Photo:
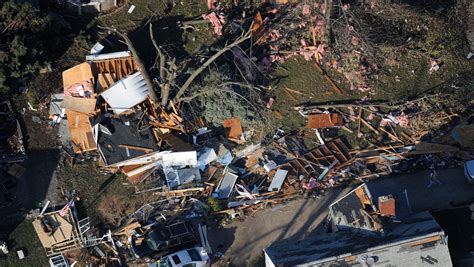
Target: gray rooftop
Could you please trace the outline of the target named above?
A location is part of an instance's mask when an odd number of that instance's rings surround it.
[[[265,249],[267,266],[306,266],[310,265],[321,266],[368,266],[363,264],[364,260],[374,261],[375,265],[386,266],[452,266],[448,248],[444,238],[444,233],[440,227],[429,212],[422,212],[408,217],[383,236],[369,231],[341,231],[327,234],[310,236],[303,240],[278,243]]]

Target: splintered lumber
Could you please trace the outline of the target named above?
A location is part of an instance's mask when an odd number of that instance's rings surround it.
[[[416,144],[414,150],[408,152],[407,155],[431,154],[447,152],[455,152],[460,151],[460,149],[452,146],[433,143],[423,142],[419,142],[421,143]]]
[[[133,222],[133,223],[126,225],[120,228],[112,234],[115,235],[124,235],[129,236],[131,232],[132,231],[137,228],[141,227],[141,224],[137,222]]]
[[[359,120],[367,127],[371,130],[378,135],[379,134],[381,133],[370,124],[362,118]]]
[[[291,92],[286,89],[288,88],[284,88],[285,93],[292,99],[290,100],[296,101],[294,102],[298,102],[297,98],[294,96],[293,96]]]
[[[160,128],[162,128],[169,129],[183,132],[183,133],[185,132],[183,128],[182,127],[172,126],[161,123],[157,121],[153,121],[149,123],[152,125]]]
[[[331,85],[333,89],[337,93],[341,95],[343,94],[343,92],[336,84],[332,79],[326,72],[326,71],[322,69],[320,65],[317,63],[314,64],[321,74]]]
[[[380,126],[379,130],[387,134],[390,138],[391,139],[396,142],[404,143],[404,142],[394,135],[381,127]]]
[[[357,137],[359,137],[361,128],[361,122],[363,110],[362,108],[359,109],[358,122],[358,126]]]
[[[149,153],[153,151],[153,149],[143,147],[128,145],[124,144],[120,144],[122,145],[119,145],[119,147],[124,148],[126,148],[134,150],[144,151],[145,153]]]

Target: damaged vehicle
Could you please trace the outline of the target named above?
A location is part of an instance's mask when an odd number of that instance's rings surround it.
[[[176,222],[169,225],[153,225],[150,230],[141,236],[135,235],[131,237],[131,249],[132,253],[136,258],[140,258],[146,261],[157,260],[162,256],[187,247],[191,247],[196,244],[196,239],[193,234],[190,225],[186,222]]]
[[[150,267],[183,267],[187,266],[200,267],[205,267],[210,266],[210,259],[206,251],[203,247],[193,247],[195,248],[187,249],[183,250],[166,256],[161,258],[159,262],[153,263],[148,266]]]

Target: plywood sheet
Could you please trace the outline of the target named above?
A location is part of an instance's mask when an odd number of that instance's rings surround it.
[[[67,110],[66,114],[67,114],[70,136],[71,134],[71,140],[73,143],[73,149],[75,153],[79,153],[83,152],[96,150],[97,148],[92,132],[92,128],[89,119],[88,115],[78,112],[70,110]]]
[[[230,138],[238,140],[240,140],[242,136],[243,132],[241,124],[240,118],[231,118],[233,119],[224,120],[223,122],[223,126],[226,132],[227,137]]]
[[[56,244],[70,239],[73,237],[73,226],[66,220],[57,213],[48,215],[52,220],[56,222],[59,226],[52,235],[44,231],[40,219],[33,220],[33,226],[43,246],[43,247],[47,248],[51,247]]]
[[[63,79],[63,88],[65,89],[76,83],[80,83],[83,81],[89,81],[93,84],[93,78],[92,71],[90,65],[86,62],[81,64],[80,64],[71,68],[67,70],[63,71],[62,75]]]
[[[324,114],[314,114],[308,115],[308,120],[307,127],[311,129],[328,128],[328,127],[341,126],[343,125],[343,120],[341,115],[336,113],[328,114],[322,113]]]
[[[85,98],[79,97],[65,96],[63,102],[62,100],[61,106],[62,108],[70,110],[84,113],[88,114],[92,114],[95,113],[96,102],[96,98]]]

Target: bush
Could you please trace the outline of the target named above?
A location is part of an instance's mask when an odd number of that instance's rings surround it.
[[[222,201],[218,199],[210,197],[211,198],[208,198],[207,202],[210,207],[212,212],[217,212],[222,210]]]

